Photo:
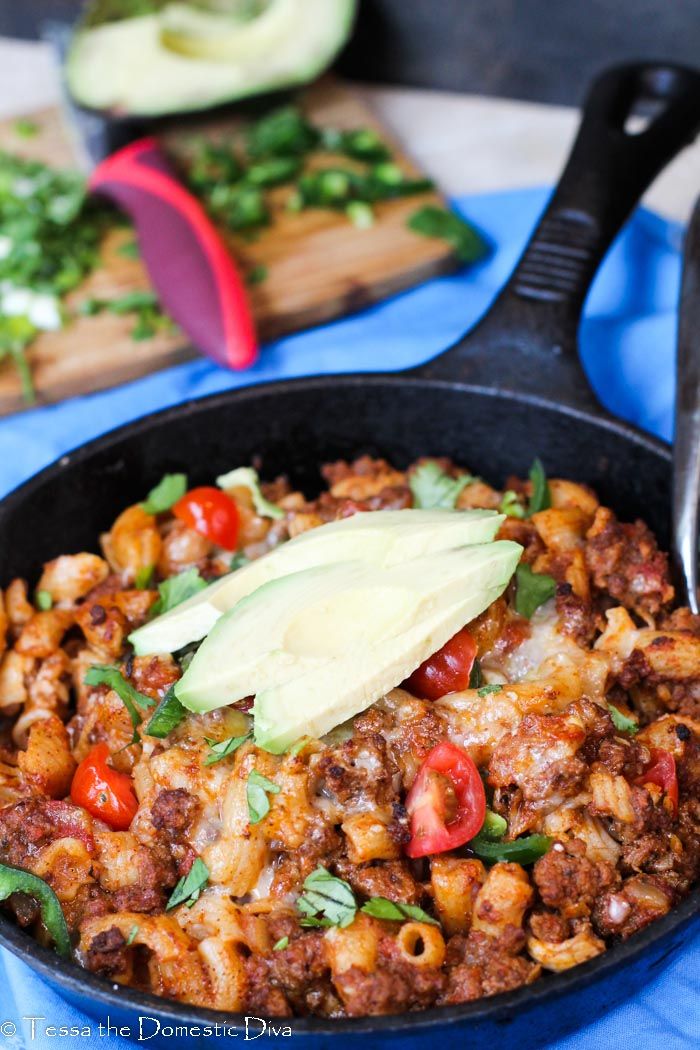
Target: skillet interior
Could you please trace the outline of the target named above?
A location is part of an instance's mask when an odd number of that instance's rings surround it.
[[[43,562],[63,552],[96,548],[97,537],[127,504],[137,501],[166,470],[186,470],[193,484],[209,482],[216,473],[259,457],[266,478],[284,471],[311,496],[319,487],[321,462],[367,452],[388,457],[402,467],[421,455],[448,455],[499,484],[509,472],[525,473],[533,457],[540,454],[550,474],[588,482],[623,519],[644,518],[666,545],[668,537],[670,450],[625,424],[530,397],[505,394],[465,384],[412,377],[352,376],[301,380],[226,393],[161,412],[102,437],[56,463],[10,495],[0,507],[0,581],[15,575],[36,576]],[[450,1024],[463,1020],[471,1035],[516,1035],[521,1046],[543,1046],[541,1042],[592,1018],[652,977],[679,944],[689,940],[696,925],[700,894],[697,890],[678,910],[588,964],[557,976],[549,976],[534,986],[462,1006],[399,1017],[331,1021],[308,1019],[291,1022],[296,1035],[316,1049],[371,1034],[400,1039],[402,1046],[424,1046]],[[231,1015],[199,1010],[121,989],[58,960],[8,921],[0,918],[0,942],[47,975],[70,1001],[100,1018],[120,1016],[127,1025],[140,1013],[181,1024],[231,1022]]]

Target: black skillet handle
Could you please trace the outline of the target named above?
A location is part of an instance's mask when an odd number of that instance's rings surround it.
[[[700,131],[700,73],[680,66],[651,63],[613,67],[596,78],[585,102],[579,132],[558,185],[515,270],[490,311],[476,329],[443,356],[423,367],[421,374],[477,382],[481,385],[535,394],[587,408],[593,400],[578,359],[576,338],[584,300],[604,255],[641,196],[660,171]],[[637,113],[646,114],[643,129],[634,128]]]

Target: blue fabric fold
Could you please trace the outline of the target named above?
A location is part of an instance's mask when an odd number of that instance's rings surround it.
[[[354,316],[267,345],[256,367],[242,375],[225,372],[207,361],[196,360],[110,391],[27,412],[0,422],[0,495],[5,493],[58,456],[106,430],[151,411],[195,397],[247,384],[306,374],[402,369],[430,359],[470,328],[485,311],[510,272],[549,195],[545,189],[467,197],[456,202],[458,209],[484,233],[494,248],[487,260],[454,275],[436,279]],[[582,361],[596,393],[610,411],[669,441],[673,433],[674,353],[682,229],[646,211],[638,210],[611,250],[588,298],[580,336]],[[634,994],[626,1003],[574,1034],[547,1045],[556,1050],[654,1050],[681,1050],[698,1045],[700,1028],[700,942],[696,942],[675,958],[666,972]],[[0,951],[0,1046],[56,1047],[56,1038],[43,1035],[42,1025],[95,1025],[67,1004],[26,966],[7,952]],[[98,1044],[106,1050],[124,1048],[126,1041],[106,1036]],[[24,1016],[43,1014],[33,1040]]]

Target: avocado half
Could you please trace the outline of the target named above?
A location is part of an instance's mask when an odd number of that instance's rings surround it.
[[[136,5],[133,0],[98,0],[88,11],[74,37],[66,62],[66,79],[71,94],[80,105],[125,116],[153,116],[200,109],[309,82],[326,69],[349,38],[354,22],[358,0],[211,0],[210,4],[144,0]]]

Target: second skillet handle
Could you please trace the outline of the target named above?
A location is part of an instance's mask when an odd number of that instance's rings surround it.
[[[697,589],[698,577],[698,513],[700,505],[700,200],[695,206],[686,237],[679,314],[676,379],[676,406],[672,494],[674,562],[679,581],[685,590],[685,600],[694,614],[700,612]]]
[[[682,67],[657,63],[617,66],[603,73],[594,83],[584,104],[580,129],[560,181],[513,274],[482,321],[451,349],[421,367],[421,375],[478,382],[482,386],[549,398],[576,408],[597,408],[578,358],[577,333],[584,300],[601,260],[642,194],[660,171],[700,131],[700,73]],[[634,129],[630,120],[644,104],[650,111],[643,130]]]

